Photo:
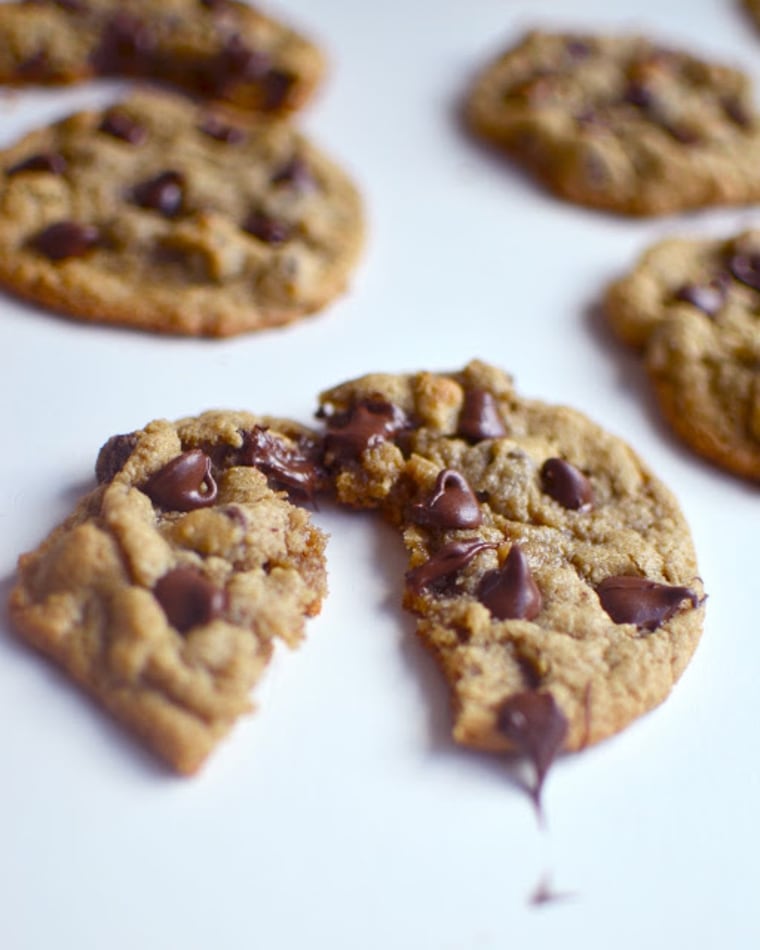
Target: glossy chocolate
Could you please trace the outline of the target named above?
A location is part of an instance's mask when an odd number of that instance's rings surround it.
[[[188,566],[181,566],[167,573],[156,584],[153,590],[154,595],[162,608],[170,625],[182,633],[186,633],[194,627],[206,624],[224,614],[227,603],[225,591],[212,584],[198,569]]]
[[[133,145],[143,144],[147,137],[147,131],[145,127],[133,119],[126,113],[118,109],[111,109],[104,116],[99,127],[100,131]]]
[[[720,275],[707,283],[687,283],[678,288],[674,294],[674,299],[691,304],[709,316],[716,316],[720,311],[725,303],[728,293],[729,280],[728,275]]]
[[[485,439],[503,437],[508,433],[499,413],[495,398],[488,390],[476,389],[465,390],[464,403],[459,416],[457,434],[470,441],[475,442]]]
[[[478,527],[482,522],[483,518],[478,500],[463,475],[453,469],[444,469],[438,474],[432,494],[423,502],[412,506],[410,510],[410,519],[418,524],[447,529]]]
[[[33,237],[30,245],[41,254],[53,261],[59,261],[71,258],[83,257],[97,246],[101,238],[100,230],[95,226],[71,221],[61,221],[50,225]]]
[[[272,184],[290,187],[299,192],[308,191],[316,185],[315,180],[307,163],[301,156],[296,155],[280,167],[273,175],[271,179]]]
[[[142,487],[142,491],[149,496],[156,505],[167,510],[188,511],[213,505],[217,497],[217,487],[211,472],[211,460],[201,449],[194,449],[183,453],[172,460],[151,476]]]
[[[181,212],[184,200],[185,178],[181,173],[174,170],[166,170],[152,178],[142,182],[135,186],[132,193],[133,202],[142,207],[157,211],[169,218],[175,217]]]
[[[256,210],[249,215],[243,225],[243,230],[264,242],[273,245],[283,244],[291,238],[293,229],[289,223],[266,214],[262,211]]]
[[[228,122],[213,114],[208,114],[203,119],[198,127],[201,132],[218,141],[228,144],[238,144],[245,140],[246,134],[243,129]]]
[[[503,565],[497,569],[486,573],[481,580],[477,593],[479,601],[485,605],[496,619],[501,620],[516,619],[531,620],[539,614],[542,606],[542,598],[533,578],[526,558],[519,545],[513,544]]]
[[[652,581],[644,577],[629,575],[607,577],[596,588],[602,606],[615,623],[634,623],[639,629],[652,632],[678,612],[687,600],[696,608],[701,603],[696,592],[685,586],[675,586]]]
[[[753,289],[760,290],[760,253],[745,253],[737,252],[732,255],[729,260],[728,265],[731,272],[736,279]]]
[[[319,485],[321,472],[315,460],[297,449],[288,447],[281,440],[276,438],[264,427],[257,426],[245,435],[243,448],[240,453],[240,464],[255,466],[279,486],[311,498]]]
[[[581,471],[573,465],[565,460],[555,457],[547,459],[543,464],[540,473],[542,490],[565,508],[571,510],[587,511],[592,507],[594,499],[592,486],[589,481]]]
[[[419,566],[406,573],[406,582],[410,589],[419,594],[424,588],[434,584],[438,581],[449,578],[463,568],[480,552],[498,547],[495,543],[482,541],[478,539],[449,542],[442,547],[425,562]]]
[[[551,693],[529,690],[514,695],[504,702],[497,713],[497,728],[515,747],[518,752],[530,760],[535,770],[535,783],[531,791],[535,803],[539,808],[542,789],[548,770],[564,743],[568,729],[567,718],[559,707]]]
[[[327,432],[324,439],[327,461],[349,461],[358,459],[365,450],[384,441],[392,440],[399,432],[408,427],[409,423],[406,416],[400,408],[382,400],[367,399],[357,403],[349,410],[330,416],[327,421]]]

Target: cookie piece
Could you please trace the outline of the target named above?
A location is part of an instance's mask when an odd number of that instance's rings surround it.
[[[640,350],[661,409],[675,432],[700,454],[737,475],[760,481],[760,231],[754,230],[729,239],[671,239],[660,242],[643,254],[633,270],[607,288],[604,310],[619,339]]]
[[[142,91],[104,110],[83,112],[31,133],[0,155],[0,283],[17,294],[75,317],[166,333],[221,337],[280,325],[322,308],[345,288],[364,238],[360,196],[348,176],[288,124],[208,108],[171,95]]]
[[[460,743],[485,750],[526,752],[537,767],[536,795],[551,758],[561,748],[574,751],[611,735],[664,700],[689,660],[701,633],[704,597],[689,531],[675,500],[628,446],[574,410],[519,398],[508,375],[477,360],[458,372],[363,376],[323,393],[321,414],[325,419],[325,463],[340,501],[352,507],[378,509],[400,530],[410,558],[403,603],[418,618],[418,633],[436,657],[450,685],[454,709],[453,737]]]
[[[29,0],[0,5],[0,34],[5,39],[0,50],[0,82],[20,85],[32,83],[51,84],[70,83],[97,76],[136,77],[172,83],[190,92],[230,102],[241,108],[279,114],[299,108],[312,94],[322,78],[325,67],[323,54],[313,43],[284,24],[237,0],[90,0]]]
[[[748,203],[760,197],[760,120],[752,105],[749,79],[737,70],[656,44],[643,36],[598,36],[534,31],[480,72],[468,93],[465,112],[469,124],[478,135],[504,149],[561,197],[579,204],[631,215],[654,215],[707,205]]]
[[[294,424],[240,412],[213,411],[174,423],[156,420],[140,431],[110,439],[98,455],[96,473],[100,483],[35,551],[22,555],[9,604],[11,620],[23,638],[48,656],[179,773],[193,774],[240,715],[251,709],[249,694],[267,664],[277,637],[293,647],[302,639],[305,617],[318,613],[326,588],[323,534],[311,524],[309,513],[289,501],[281,485],[301,497],[312,495],[320,480],[313,435]]]

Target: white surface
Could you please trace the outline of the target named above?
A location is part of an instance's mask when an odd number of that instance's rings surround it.
[[[18,553],[37,544],[89,485],[95,452],[109,434],[212,407],[238,407],[310,420],[318,390],[366,370],[456,369],[472,356],[486,358],[513,372],[523,394],[575,405],[631,442],[676,492],[691,523],[709,596],[705,635],[694,660],[667,703],[615,739],[555,766],[546,788],[547,828],[539,829],[527,797],[515,788],[499,762],[457,749],[449,742],[446,691],[398,606],[404,562],[395,536],[366,517],[317,512],[330,540],[331,594],[300,652],[279,654],[258,695],[261,711],[241,724],[194,781],[171,778],[47,665],[4,633],[0,637],[0,946],[5,950],[208,950],[471,950],[526,946],[580,948],[751,948],[760,941],[756,896],[760,847],[758,742],[757,491],[696,460],[658,422],[636,360],[612,343],[590,314],[602,288],[654,238],[671,233],[727,233],[759,218],[750,208],[651,221],[620,220],[559,203],[463,137],[454,116],[467,77],[494,51],[528,25],[641,28],[663,39],[742,64],[760,80],[760,40],[734,3],[717,0],[635,0],[626,13],[607,0],[496,2],[282,0],[278,9],[317,37],[331,54],[332,74],[302,122],[317,141],[354,173],[366,195],[371,233],[366,254],[351,293],[323,314],[285,330],[223,342],[170,340],[68,322],[5,298],[0,299],[4,454],[0,480],[0,594],[6,595]],[[104,99],[103,85],[66,91],[18,94],[0,99],[0,140],[78,105]],[[568,899],[535,908],[527,900],[545,874]]]

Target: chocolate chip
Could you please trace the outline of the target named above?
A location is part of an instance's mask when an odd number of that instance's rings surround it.
[[[123,467],[137,445],[137,437],[135,433],[113,435],[101,448],[98,454],[95,467],[96,480],[100,484],[110,482]]]
[[[550,692],[526,691],[514,695],[504,702],[497,713],[497,728],[516,748],[518,752],[530,760],[535,770],[535,783],[531,791],[535,803],[539,808],[541,794],[546,775],[552,763],[561,749],[568,731],[568,720]]]
[[[268,111],[273,111],[279,109],[285,104],[296,81],[296,77],[292,73],[277,69],[269,69],[259,82],[262,92],[262,99],[261,108]]]
[[[673,295],[675,300],[691,304],[711,317],[717,315],[725,303],[728,293],[728,275],[720,275],[707,283],[687,283],[678,288]]]
[[[208,114],[201,122],[199,126],[199,130],[210,137],[226,144],[238,144],[244,140],[246,136],[245,131],[238,126],[233,125],[223,120],[219,116],[212,114]]]
[[[92,55],[93,65],[97,72],[105,75],[122,74],[143,74],[150,69],[155,49],[155,40],[149,25],[137,16],[125,11],[119,11],[107,20],[103,28],[100,42]]]
[[[565,460],[558,458],[549,458],[543,464],[540,472],[542,490],[567,509],[585,511],[589,510],[593,504],[593,490],[589,481],[580,470]]]
[[[331,416],[327,421],[328,430],[324,438],[325,452],[328,461],[349,461],[357,459],[367,449],[390,439],[409,425],[407,417],[399,407],[379,399],[366,399],[355,404],[350,410]]]
[[[88,12],[90,7],[82,0],[53,0],[54,3],[65,11],[78,14]]]
[[[213,505],[217,497],[217,487],[211,472],[211,460],[201,449],[194,449],[185,452],[173,459],[150,477],[142,487],[142,491],[149,496],[156,505],[167,510],[188,511]]]
[[[278,485],[311,499],[321,480],[321,472],[314,458],[287,446],[263,427],[257,426],[244,436],[244,444],[240,454],[240,463],[258,468]]]
[[[206,624],[224,614],[227,604],[226,592],[213,584],[197,569],[189,566],[184,566],[173,569],[157,581],[152,591],[164,612],[170,625],[182,633],[186,633],[194,627]]]
[[[261,211],[257,210],[252,212],[245,221],[242,229],[267,244],[278,245],[286,242],[291,238],[293,231],[292,225],[282,220],[272,217]]]
[[[173,170],[166,170],[153,178],[140,183],[134,187],[132,194],[133,201],[142,207],[158,211],[166,217],[175,217],[181,212],[184,198],[185,177],[180,173]]]
[[[432,585],[442,579],[447,579],[467,565],[477,554],[484,550],[494,549],[498,546],[494,543],[477,539],[449,542],[442,547],[424,563],[406,573],[406,582],[410,589],[416,593],[420,593],[424,588]]]
[[[48,53],[45,49],[40,49],[21,61],[15,69],[16,77],[26,82],[46,81],[50,74],[50,62]]]
[[[753,289],[760,290],[760,253],[747,253],[737,252],[732,255],[729,260],[728,265],[731,272],[736,279]]]
[[[413,505],[410,512],[411,520],[419,524],[448,529],[477,527],[482,523],[483,517],[478,500],[464,477],[457,470],[445,469],[438,474],[432,495],[422,503]]]
[[[602,607],[616,623],[633,623],[640,629],[652,632],[678,612],[685,600],[689,600],[693,608],[699,606],[700,600],[695,591],[685,586],[674,586],[652,581],[640,576],[624,575],[609,577],[602,581],[596,588]]]
[[[525,555],[517,544],[513,544],[503,565],[499,568],[485,573],[478,587],[477,597],[498,620],[517,619],[531,620],[539,614],[542,606],[542,598],[533,578]]]
[[[51,260],[57,261],[69,258],[82,257],[92,250],[99,242],[101,237],[100,231],[96,226],[69,221],[61,221],[48,226],[31,239],[31,246],[41,254]]]
[[[295,155],[274,173],[271,179],[272,184],[288,186],[299,192],[307,191],[316,184],[310,169],[305,160],[301,156]]]
[[[111,109],[104,116],[99,127],[100,131],[125,141],[133,145],[143,144],[147,137],[147,129],[123,111],[116,109]]]
[[[223,96],[237,84],[245,80],[257,80],[264,76],[271,65],[271,60],[266,53],[251,49],[237,33],[227,40],[223,49],[217,54],[198,64],[198,83],[204,91],[213,96]]]
[[[702,135],[698,129],[686,122],[671,122],[663,121],[659,123],[673,138],[681,144],[688,145],[696,144],[702,140]]]
[[[46,172],[57,175],[63,174],[67,168],[67,164],[66,160],[60,153],[54,152],[44,152],[34,154],[16,163],[6,170],[6,174],[10,176],[23,172]]]
[[[457,434],[473,443],[484,439],[504,437],[507,433],[506,428],[500,417],[496,401],[493,395],[485,389],[473,388],[465,391],[463,406],[459,416]]]
[[[622,98],[624,102],[642,109],[647,109],[651,107],[654,101],[654,97],[650,88],[640,81],[631,81],[624,90]]]

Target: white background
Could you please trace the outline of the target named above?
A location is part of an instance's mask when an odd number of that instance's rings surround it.
[[[169,339],[71,322],[2,297],[0,311],[3,460],[0,469],[0,595],[7,596],[18,552],[34,547],[88,487],[97,447],[112,434],[213,407],[244,408],[311,421],[317,391],[362,372],[458,368],[471,357],[486,358],[513,373],[524,395],[575,405],[630,442],[677,493],[693,530],[709,599],[704,637],[694,660],[667,703],[614,739],[555,765],[545,790],[547,821],[543,829],[501,761],[453,747],[445,688],[398,606],[404,561],[397,538],[371,518],[319,510],[316,520],[329,531],[331,593],[302,650],[279,653],[258,693],[260,712],[242,722],[195,780],[171,777],[48,665],[0,630],[0,946],[5,950],[207,950],[487,950],[518,947],[747,949],[758,946],[760,643],[757,603],[758,489],[711,468],[678,444],[658,419],[636,358],[611,341],[593,310],[606,283],[627,269],[652,240],[669,234],[727,234],[760,219],[751,207],[647,221],[620,219],[561,204],[538,189],[527,177],[470,142],[457,123],[457,103],[474,69],[528,26],[645,30],[660,39],[742,65],[760,81],[760,38],[732,0],[578,0],[282,1],[277,11],[310,32],[328,51],[332,70],[321,92],[300,120],[313,138],[355,175],[366,198],[370,240],[350,293],[325,312],[287,329],[220,342]],[[0,144],[48,118],[109,97],[115,88],[93,85],[71,90],[6,94],[0,100]],[[536,908],[528,898],[543,879],[567,897]]]

